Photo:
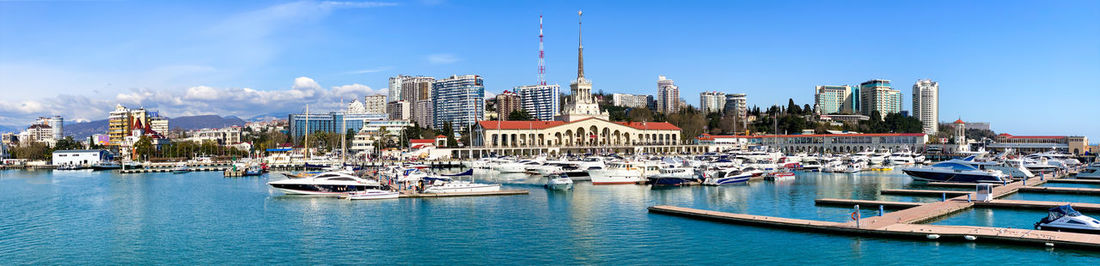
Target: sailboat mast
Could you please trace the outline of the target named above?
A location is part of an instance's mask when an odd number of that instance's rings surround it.
[[[306,115],[305,124],[305,135],[304,139],[305,155],[305,160],[308,160],[310,158],[309,145],[309,112],[309,106],[307,103],[306,108],[305,117]]]

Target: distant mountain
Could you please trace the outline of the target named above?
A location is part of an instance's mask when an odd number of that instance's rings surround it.
[[[22,131],[26,127],[22,127],[10,125],[0,125],[0,133],[17,133]]]
[[[78,140],[86,138],[94,134],[106,134],[108,127],[108,122],[105,118],[104,120],[99,120],[86,122],[70,123],[66,123],[64,126],[64,134]]]
[[[186,130],[190,130],[208,128],[220,128],[232,126],[244,126],[247,122],[235,116],[220,117],[215,115],[202,115],[198,116],[190,116],[186,117],[170,118],[169,121],[170,128],[174,129],[179,128]]]
[[[173,118],[169,118],[169,126],[173,129],[180,128],[186,130],[190,130],[206,128],[219,128],[231,126],[244,126],[247,122],[235,116],[222,117],[214,115],[201,115],[199,116],[190,116]],[[66,135],[70,135],[77,139],[86,138],[94,134],[106,134],[108,127],[107,119],[87,122],[66,124],[64,130]],[[0,131],[3,131],[1,127]]]
[[[258,122],[276,120],[280,120],[280,119],[284,120],[288,118],[288,113],[270,113],[266,114],[263,114],[254,116],[248,119],[247,120],[247,121],[254,122]]]

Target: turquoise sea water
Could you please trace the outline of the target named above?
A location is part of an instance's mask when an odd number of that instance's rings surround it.
[[[852,209],[814,206],[815,198],[841,198],[916,201],[937,201],[938,197],[879,196],[877,191],[888,188],[921,188],[900,172],[848,174],[800,173],[795,182],[756,182],[743,186],[653,189],[637,185],[593,186],[582,182],[571,192],[549,192],[536,185],[542,180],[493,178],[481,181],[506,183],[506,189],[529,189],[530,195],[511,196],[361,201],[285,196],[266,187],[267,177],[225,179],[218,173],[120,175],[107,172],[0,171],[0,264],[502,264],[791,264],[828,265],[870,264],[899,265],[965,263],[1098,265],[1100,253],[1085,251],[977,243],[916,241],[829,235],[716,223],[648,213],[646,207],[663,204],[731,212],[844,222]],[[1024,211],[976,209],[939,220],[937,224],[1031,225],[1041,212]],[[863,215],[873,215],[878,211],[867,208]],[[1100,198],[1082,197],[1095,203]]]

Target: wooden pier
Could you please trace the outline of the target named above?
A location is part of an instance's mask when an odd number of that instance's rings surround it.
[[[944,187],[963,188],[976,188],[977,183],[967,183],[947,182],[928,182],[923,185],[930,186]],[[990,184],[995,186],[999,186],[1002,184]]]
[[[950,197],[954,197],[969,194],[973,192],[964,191],[942,190],[922,190],[900,189],[883,189],[879,192],[883,195],[902,195],[925,196],[941,196],[945,194]]]
[[[1084,184],[1093,184],[1100,185],[1100,180],[1092,179],[1050,179],[1052,180],[1047,180],[1048,183],[1063,183]]]
[[[488,196],[497,196],[520,195],[524,195],[529,194],[529,190],[499,190],[501,191],[481,192],[466,192],[444,193],[419,193],[403,194],[399,195],[399,198],[431,198],[454,197]]]
[[[165,168],[145,168],[141,169],[131,169],[119,170],[119,174],[127,174],[150,173],[166,173],[171,172],[175,169]],[[212,171],[224,171],[230,168],[228,167],[203,167],[199,168],[189,168],[188,170],[189,172]]]
[[[729,213],[670,206],[654,206],[648,208],[649,212],[730,223],[757,226],[816,232],[916,239],[960,241],[978,241],[998,243],[1011,243],[1038,246],[1061,246],[1091,249],[1100,248],[1100,235],[1003,228],[967,226],[951,226],[895,223],[884,226],[873,227],[864,225],[858,227],[852,223],[844,223]]]
[[[972,201],[973,192],[959,191],[884,189],[879,192],[885,194],[922,195],[951,195],[955,197],[938,202],[919,203],[838,199],[819,199],[814,202],[819,205],[864,205],[868,210],[880,206],[890,206],[904,209],[845,223],[718,212],[671,206],[654,206],[649,208],[649,212],[730,223],[818,232],[932,240],[981,241],[1039,246],[1074,247],[1094,250],[1100,248],[1100,235],[1009,228],[971,226],[952,226],[919,224],[973,207],[992,207],[1046,209],[1067,204],[1086,211],[1100,211],[1100,204],[1031,201],[995,200],[988,202]],[[1034,187],[1049,181],[1039,177],[994,187],[991,195],[994,199],[1022,191],[1054,191],[1080,193],[1093,193],[1099,189]]]
[[[1024,192],[1037,193],[1060,194],[1077,194],[1096,195],[1100,195],[1100,189],[1092,188],[1079,188],[1057,187],[1036,187],[1029,186],[1025,187],[1020,187],[1018,191]]]
[[[1053,202],[1047,201],[1036,201],[1014,200],[994,200],[987,202],[975,202],[975,207],[1007,208],[1019,209],[1020,208],[1031,209],[1048,210],[1052,208],[1067,205],[1069,205],[1076,210],[1080,211],[1093,212],[1100,211],[1100,204],[1090,203]]]
[[[912,202],[877,201],[869,200],[838,199],[837,199],[825,198],[815,200],[815,205],[839,206],[850,207],[856,205],[867,206],[867,208],[872,208],[875,206],[882,206],[887,209],[893,209],[893,210],[910,208],[922,205],[922,203]]]

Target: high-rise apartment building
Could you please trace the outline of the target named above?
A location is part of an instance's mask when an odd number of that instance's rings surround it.
[[[387,104],[388,115],[390,120],[411,120],[410,111],[410,105],[407,101],[401,100],[399,101],[394,101]]]
[[[372,114],[386,114],[386,95],[372,95],[370,96],[365,96],[363,104],[365,113]]]
[[[657,86],[657,107],[659,112],[669,114],[677,112],[679,107],[679,92],[678,88],[671,79],[668,79],[662,75],[658,77]]]
[[[648,104],[650,95],[639,95],[629,94],[613,93],[612,96],[612,105],[616,106],[632,108],[648,108]]]
[[[63,118],[60,116],[54,116],[50,117],[39,117],[35,123],[36,124],[44,125],[48,126],[50,130],[50,134],[49,138],[55,140],[59,140],[63,138]]]
[[[938,130],[939,119],[938,118],[938,90],[938,83],[925,78],[925,80],[919,80],[914,84],[912,89],[913,97],[913,116],[922,122],[923,133],[930,135],[935,134]]]
[[[549,121],[553,120],[555,116],[559,114],[561,97],[560,86],[555,83],[550,85],[532,85],[515,87],[514,90],[519,96],[521,103],[522,109],[525,110],[534,118],[541,121]]]
[[[432,88],[435,78],[423,76],[411,76],[399,75],[390,79],[390,84],[389,101],[398,101],[403,100],[409,103],[409,117],[420,125],[429,127],[433,124],[432,95]]]
[[[743,93],[732,93],[725,96],[725,102],[723,108],[723,112],[727,115],[735,115],[740,117],[744,117],[747,112],[747,95]]]
[[[882,80],[876,79],[864,82],[860,84],[860,90],[861,112],[865,115],[870,116],[874,111],[878,111],[883,119],[887,114],[894,113],[900,113],[902,110],[902,101],[903,96],[900,91],[892,89],[889,80]]]
[[[512,112],[521,110],[521,104],[520,97],[516,93],[512,92],[506,90],[500,94],[495,97],[496,101],[497,111],[502,120],[507,120],[509,116]]]
[[[704,92],[700,93],[700,108],[704,113],[708,113],[723,112],[725,107],[726,99],[726,93],[720,92],[712,91],[710,92]]]
[[[431,89],[433,118],[433,124],[437,129],[442,128],[445,122],[450,122],[455,129],[472,125],[484,117],[484,90],[483,79],[477,75],[452,75],[451,77],[435,81]]]
[[[408,76],[398,75],[399,76],[389,78],[388,97],[390,101],[394,101],[407,100],[402,97],[402,92],[403,90],[402,85],[403,79]]]
[[[858,96],[853,94],[853,90],[851,86],[847,85],[837,86],[829,85],[815,86],[815,102],[814,109],[816,113],[824,115],[842,113],[854,113],[858,111],[854,109],[854,102],[858,100]]]

